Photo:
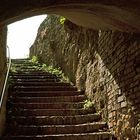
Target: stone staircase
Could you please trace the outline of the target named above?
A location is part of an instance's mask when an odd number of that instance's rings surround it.
[[[112,134],[108,131],[107,124],[101,121],[101,116],[97,113],[96,113],[95,109],[83,109],[84,103],[86,99],[85,95],[79,91],[77,91],[77,88],[73,86],[68,83],[64,83],[59,80],[59,78],[52,74],[42,71],[37,70],[33,68],[33,64],[24,59],[19,60],[15,60],[14,63],[16,67],[16,72],[11,75],[13,83],[9,91],[7,106],[7,127],[4,135],[2,140],[112,140]]]

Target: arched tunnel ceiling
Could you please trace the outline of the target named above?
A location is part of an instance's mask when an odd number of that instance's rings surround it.
[[[0,3],[0,23],[3,24],[7,24],[27,17],[40,14],[56,14],[61,15],[67,18],[73,22],[79,25],[95,29],[114,30],[118,30],[128,32],[140,32],[140,0],[1,0]]]

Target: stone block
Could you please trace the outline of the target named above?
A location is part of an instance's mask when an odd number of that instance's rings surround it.
[[[111,111],[109,114],[109,118],[112,118],[113,117],[113,113]]]
[[[124,100],[124,96],[122,95],[123,96],[119,96],[118,99],[118,103],[122,102]]]
[[[127,106],[127,102],[126,101],[122,101],[124,102],[121,102],[121,108],[123,108]]]

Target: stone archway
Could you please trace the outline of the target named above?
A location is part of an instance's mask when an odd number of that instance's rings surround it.
[[[116,1],[110,0],[86,0],[88,1],[82,0],[58,0],[60,1],[54,0],[21,0],[23,1],[15,0],[10,1],[6,0],[1,0],[0,5],[0,25],[2,33],[0,36],[0,62],[6,62],[5,56],[5,54],[3,58],[3,55],[5,51],[5,39],[6,41],[5,25],[21,19],[35,15],[47,13],[50,14],[56,14],[61,15],[67,18],[71,21],[77,24],[82,26],[87,27],[98,30],[98,29],[109,30],[117,30],[125,32],[140,32],[140,1],[138,0],[120,0]],[[5,63],[3,63],[4,67]],[[0,75],[1,79],[2,75]]]
[[[139,0],[132,1],[132,0],[129,1],[125,0],[114,1],[110,0],[98,0],[100,1],[94,0],[90,0],[86,1],[82,0],[71,0],[67,1],[63,0],[58,1],[54,0],[45,0],[47,1],[39,0],[35,0],[31,1],[23,0],[19,2],[18,0],[10,1],[6,1],[2,0],[0,3],[0,23],[3,24],[11,23],[20,19],[39,14],[43,14],[45,13],[52,14],[56,14],[64,16],[76,24],[95,29],[105,29],[118,30],[128,32],[130,31],[135,32],[139,32],[140,30],[140,21],[138,20],[140,17],[140,12],[139,10],[140,4]]]

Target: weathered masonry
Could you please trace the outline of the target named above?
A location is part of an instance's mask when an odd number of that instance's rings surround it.
[[[139,107],[140,107],[139,80],[139,76],[140,72],[139,70],[140,62],[139,64],[140,56],[140,35],[137,33],[127,33],[115,31],[105,31],[101,30],[97,31],[77,26],[70,22],[66,20],[63,26],[60,23],[58,16],[48,16],[46,20],[42,24],[39,29],[37,38],[35,42],[31,48],[31,56],[35,55],[43,62],[57,67],[61,67],[64,72],[69,78],[70,80],[74,82],[79,89],[80,90],[84,91],[88,98],[94,102],[97,110],[101,112],[103,120],[108,122],[109,126],[115,133],[118,137],[125,138],[134,139],[134,135],[136,136],[138,132],[140,112]]]
[[[89,93],[89,97],[91,93],[96,97],[98,96],[98,92],[105,97],[105,106],[103,106],[103,110],[107,110],[108,113],[104,116],[107,116],[109,121],[109,125],[119,136],[119,128],[123,126],[125,135],[132,133],[138,134],[140,107],[140,62],[140,57],[140,0],[119,0],[115,1],[109,0],[58,0],[60,1],[54,0],[21,0],[23,1],[15,0],[10,1],[6,0],[1,0],[0,3],[0,91],[2,88],[6,66],[6,25],[15,21],[28,17],[35,15],[44,14],[56,14],[64,16],[72,22],[76,24],[86,28],[90,28],[92,33],[89,31],[82,30],[77,27],[81,32],[80,34],[86,39],[89,32],[89,38],[87,42],[90,46],[86,45],[85,49],[78,48],[76,53],[81,52],[78,58],[73,60],[73,63],[76,62],[75,67],[76,65],[77,69],[71,69],[71,72],[73,72],[73,78],[79,89],[83,88],[83,79],[77,79],[79,73],[84,71],[86,76],[84,80],[87,85],[84,87],[85,93]],[[96,47],[94,55],[93,54],[89,55],[91,51],[90,47],[94,39],[98,42],[93,46]],[[96,80],[92,81],[90,73],[86,73],[87,68],[88,66],[91,72],[97,74]],[[1,127],[4,117],[1,112],[0,121]],[[87,88],[89,82],[94,84],[91,87]],[[96,98],[96,102],[101,104],[100,99]],[[66,55],[71,55],[73,51],[70,52]],[[83,67],[82,65],[85,60],[90,60],[85,62]],[[77,75],[74,75],[74,72],[77,72]],[[77,44],[79,43],[77,38]],[[125,122],[122,125],[121,122]]]

